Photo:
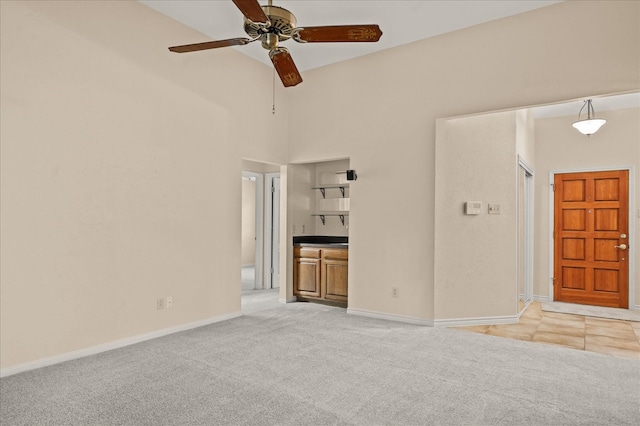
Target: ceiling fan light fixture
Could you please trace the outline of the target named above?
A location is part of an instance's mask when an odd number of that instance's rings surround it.
[[[603,119],[586,119],[584,120],[576,121],[571,125],[583,134],[589,136],[594,133],[598,131],[607,121]]]
[[[273,33],[267,33],[262,36],[261,40],[262,47],[270,51],[278,47],[278,45],[279,39],[277,34]]]
[[[585,135],[589,136],[597,131],[606,123],[606,119],[595,118],[595,115],[591,99],[585,101],[579,113],[579,120],[573,123],[572,126],[580,132]],[[587,118],[580,120],[581,113],[585,106],[587,107]]]

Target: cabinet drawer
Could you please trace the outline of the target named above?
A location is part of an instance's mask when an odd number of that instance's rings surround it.
[[[323,249],[322,251],[322,255],[323,259],[328,259],[347,260],[348,258],[348,249]]]
[[[320,257],[320,251],[322,251],[318,248],[302,247],[295,247],[294,250],[294,257],[303,258],[310,258],[319,259]]]

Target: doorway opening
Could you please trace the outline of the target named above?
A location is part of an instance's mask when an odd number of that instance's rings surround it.
[[[262,253],[260,249],[262,236],[262,226],[263,220],[262,215],[263,211],[262,207],[263,199],[262,195],[263,191],[264,181],[262,174],[248,171],[242,171],[242,237],[241,280],[242,290],[251,290],[262,288],[261,278],[262,264]]]
[[[241,285],[242,291],[262,290],[275,289],[279,287],[280,276],[279,272],[280,194],[280,167],[272,165],[243,160],[242,185],[242,234]]]

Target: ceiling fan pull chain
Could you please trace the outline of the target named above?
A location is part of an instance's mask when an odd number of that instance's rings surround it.
[[[272,103],[272,113],[274,116],[276,112],[275,107],[275,68],[273,70],[273,82],[272,87],[273,85]]]

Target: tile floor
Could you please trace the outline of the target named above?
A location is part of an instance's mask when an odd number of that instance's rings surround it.
[[[458,328],[484,334],[561,346],[640,360],[640,322],[615,320],[542,311],[540,302],[532,302],[520,318],[519,324],[486,325],[463,327]]]

